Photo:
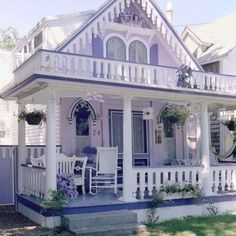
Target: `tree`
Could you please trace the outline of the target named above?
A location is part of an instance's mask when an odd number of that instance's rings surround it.
[[[19,39],[19,35],[16,29],[12,27],[9,27],[5,29],[0,29],[0,49],[4,49],[9,50],[15,47],[16,45],[17,40]]]

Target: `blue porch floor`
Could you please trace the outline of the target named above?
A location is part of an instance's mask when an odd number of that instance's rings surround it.
[[[108,189],[104,190],[100,190],[97,194],[93,195],[89,194],[90,193],[83,194],[79,194],[78,197],[75,198],[70,200],[70,202],[68,206],[68,208],[79,207],[94,206],[103,205],[117,204],[121,204],[125,203],[121,201],[120,198],[122,196],[122,192],[120,189],[118,192],[116,196],[115,196],[113,191],[111,190],[106,190]],[[40,205],[42,200],[41,200],[38,198],[30,196],[24,195],[22,195],[23,198],[28,200],[36,204]]]

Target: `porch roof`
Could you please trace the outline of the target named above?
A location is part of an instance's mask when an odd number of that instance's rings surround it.
[[[34,74],[20,83],[9,86],[9,87],[1,92],[0,96],[2,99],[9,100],[23,99],[31,101],[33,97],[34,103],[46,104],[46,99],[45,94],[49,86],[55,88],[58,97],[75,97],[82,96],[89,92],[95,91],[99,93],[113,97],[122,97],[128,94],[133,98],[154,99],[170,102],[178,101],[193,102],[202,102],[207,101],[210,103],[215,104],[214,107],[219,107],[218,104],[226,104],[230,107],[234,106],[236,95],[220,93],[212,94],[212,92],[207,90],[201,91],[197,89],[181,88],[167,88],[163,87],[142,85],[143,84],[116,81],[93,79],[87,79],[70,77],[66,77],[55,75]]]

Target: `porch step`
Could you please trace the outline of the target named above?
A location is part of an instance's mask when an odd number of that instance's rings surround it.
[[[62,217],[62,225],[72,232],[78,235],[109,236],[134,235],[137,224],[137,214],[126,210],[121,211],[104,212],[96,213],[91,213],[68,216]]]

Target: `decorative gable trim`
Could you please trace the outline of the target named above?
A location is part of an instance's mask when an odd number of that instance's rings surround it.
[[[158,31],[162,36],[167,44],[171,47],[172,50],[182,62],[182,63],[192,67],[193,69],[197,69],[203,71],[202,67],[200,65],[193,56],[188,50],[178,35],[173,28],[164,15],[153,0],[111,0],[105,4],[86,24],[65,41],[57,49],[57,51],[61,51],[73,41],[77,36],[81,45],[82,45],[84,48],[87,42],[91,42],[93,33],[96,37],[97,33],[102,30],[105,24],[108,23],[121,13],[123,12],[126,6],[130,6],[131,2],[136,2],[141,5],[144,11],[146,11],[147,15],[151,20],[153,24],[154,29]]]

